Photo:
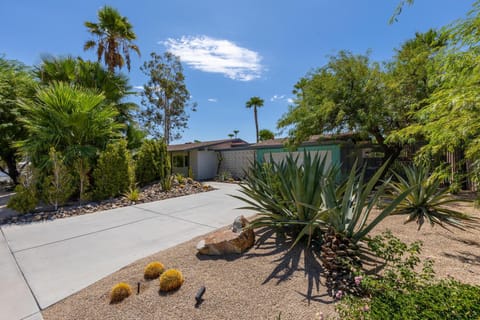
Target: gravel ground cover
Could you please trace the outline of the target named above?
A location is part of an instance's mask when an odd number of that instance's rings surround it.
[[[202,236],[140,260],[116,272],[81,291],[50,307],[42,312],[45,319],[231,319],[277,319],[280,313],[282,319],[320,319],[320,312],[326,318],[335,318],[335,303],[326,293],[322,271],[318,258],[300,246],[290,250],[289,242],[279,241],[272,233],[257,230],[257,245],[242,255],[232,255],[220,257],[197,256],[195,246]],[[438,227],[425,226],[418,232],[414,224],[403,225],[404,217],[392,216],[386,219],[373,231],[372,236],[388,229],[405,242],[420,240],[424,243],[422,257],[435,259],[435,270],[438,277],[452,277],[463,282],[480,285],[480,231],[465,231],[454,230],[450,232]],[[168,268],[177,268],[183,272],[186,281],[179,290],[169,294],[159,293],[158,279],[147,281],[143,279],[143,269],[151,261],[160,261]],[[134,294],[119,304],[109,304],[110,289],[118,282],[127,282],[134,288]],[[472,204],[458,204],[456,208],[480,218],[480,211],[473,208]],[[203,303],[196,306],[194,297],[201,286],[206,286]],[[140,293],[136,295],[137,283],[140,282]]]

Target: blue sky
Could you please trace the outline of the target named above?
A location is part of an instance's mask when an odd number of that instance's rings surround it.
[[[309,71],[325,64],[329,56],[343,49],[365,54],[370,49],[372,60],[383,61],[390,59],[402,42],[412,37],[415,33],[442,26],[464,17],[471,7],[473,0],[417,0],[412,7],[405,7],[397,23],[389,25],[388,20],[400,0],[299,0],[295,1],[252,0],[232,1],[228,0],[112,1],[21,0],[13,1],[0,1],[1,53],[7,58],[19,60],[28,65],[39,64],[41,56],[46,54],[58,56],[72,55],[95,60],[94,51],[84,53],[82,44],[91,37],[82,23],[96,20],[97,10],[105,4],[115,7],[131,21],[138,38],[136,42],[142,53],[140,59],[133,53],[131,71],[128,75],[132,86],[142,86],[147,80],[138,68],[152,51],[162,53],[167,49],[182,57],[187,87],[198,106],[197,112],[191,113],[189,128],[183,132],[183,138],[175,142],[224,139],[235,129],[239,130],[239,137],[250,142],[255,140],[253,111],[245,108],[245,103],[251,96],[259,96],[265,100],[265,106],[259,110],[259,126],[276,132],[276,121],[287,111],[293,85]]]

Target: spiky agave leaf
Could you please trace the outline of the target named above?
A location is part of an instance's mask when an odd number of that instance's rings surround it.
[[[409,190],[408,194],[398,205],[392,213],[396,215],[407,215],[405,223],[416,221],[419,231],[424,223],[428,222],[431,226],[438,225],[448,230],[448,227],[454,227],[463,230],[468,227],[473,227],[478,225],[478,220],[464,213],[449,208],[445,206],[450,203],[457,202],[472,202],[467,200],[453,198],[448,192],[448,188],[440,188],[441,181],[438,177],[430,175],[429,168],[418,166],[402,166],[400,172],[393,171],[396,180],[389,183],[389,192],[385,197],[386,201],[391,201],[396,198],[399,194]]]
[[[303,237],[308,235],[309,243],[313,233],[318,230],[322,222],[319,218],[322,205],[322,194],[321,190],[324,180],[335,181],[338,172],[338,168],[327,165],[326,158],[318,154],[312,157],[306,150],[303,155],[303,164],[299,164],[299,158],[289,154],[284,161],[277,163],[270,156],[270,162],[262,164],[256,163],[249,172],[245,181],[241,186],[241,192],[245,196],[233,196],[249,204],[241,209],[255,210],[260,215],[250,223],[252,228],[265,226],[275,228],[290,228],[293,233],[294,245]]]

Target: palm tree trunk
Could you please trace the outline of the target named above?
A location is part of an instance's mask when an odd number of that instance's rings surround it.
[[[254,114],[256,130],[256,141],[258,144],[259,140],[259,128],[258,124],[257,109],[256,104],[254,107]]]

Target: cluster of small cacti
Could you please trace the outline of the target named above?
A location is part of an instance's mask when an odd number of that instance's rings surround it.
[[[175,269],[167,269],[160,277],[160,291],[165,291],[163,292],[172,291],[178,289],[183,283],[184,282],[184,278],[182,274],[179,270]]]
[[[155,279],[159,277],[165,270],[165,268],[163,264],[157,261],[156,261],[149,263],[146,267],[144,271],[144,278],[148,280]]]
[[[176,269],[169,269],[165,271],[165,268],[163,264],[157,261],[155,261],[150,263],[145,267],[144,272],[144,278],[148,280],[155,279],[160,277],[159,281],[160,287],[160,291],[166,292],[175,290],[181,287],[184,281],[184,277],[180,271]],[[130,285],[124,282],[120,282],[113,287],[110,294],[110,303],[117,303],[122,301],[128,297],[132,294],[132,289]]]
[[[113,303],[117,303],[122,301],[126,298],[132,294],[132,289],[130,285],[126,283],[122,282],[120,282],[112,288],[110,296],[110,302]]]

